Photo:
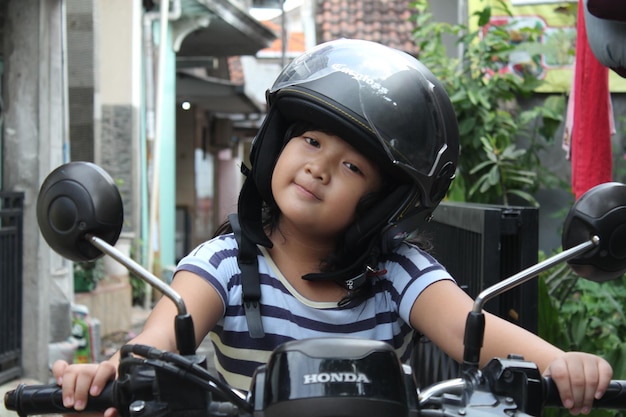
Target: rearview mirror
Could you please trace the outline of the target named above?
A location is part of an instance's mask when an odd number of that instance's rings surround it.
[[[562,237],[562,246],[564,250],[588,240],[595,236],[599,236],[599,245],[591,250],[568,261],[569,265],[577,275],[594,281],[601,282],[617,278],[626,273],[626,185],[616,182],[609,182],[593,187],[578,199],[571,208],[565,221]]]
[[[123,208],[121,196],[117,187],[108,173],[95,164],[88,162],[70,162],[59,167],[50,173],[41,186],[38,197],[36,210],[39,227],[44,238],[50,247],[64,257],[74,261],[91,261],[103,256],[103,252],[96,248],[85,238],[85,234],[92,234],[114,245],[120,235],[123,223]]]

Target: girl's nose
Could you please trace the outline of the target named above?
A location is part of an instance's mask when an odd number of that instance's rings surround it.
[[[316,160],[311,160],[306,164],[305,169],[306,172],[316,179],[321,181],[323,183],[327,183],[330,177],[326,164],[322,161]]]

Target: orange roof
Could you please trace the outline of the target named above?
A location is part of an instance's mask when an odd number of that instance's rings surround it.
[[[299,54],[305,51],[305,38],[303,32],[288,32],[287,49],[287,53]],[[263,21],[262,23],[277,34],[277,39],[273,41],[270,47],[261,50],[258,54],[266,54],[269,52],[282,53],[282,48],[281,29],[280,24],[271,21]]]
[[[324,42],[340,38],[353,38],[374,41],[416,55],[419,50],[411,34],[416,24],[408,19],[415,11],[410,5],[412,0],[317,0],[317,9],[316,22],[318,43]]]

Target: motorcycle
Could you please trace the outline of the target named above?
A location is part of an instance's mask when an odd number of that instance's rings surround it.
[[[466,321],[464,354],[460,377],[435,383],[425,388],[417,388],[412,369],[401,362],[388,344],[377,341],[334,337],[292,341],[277,347],[267,363],[255,371],[249,391],[245,394],[231,388],[206,370],[206,357],[196,354],[192,317],[187,313],[183,299],[166,284],[113,247],[122,227],[122,206],[120,194],[110,176],[95,164],[73,161],[56,169],[44,180],[37,202],[37,215],[42,235],[55,251],[74,261],[92,260],[106,253],[169,298],[177,307],[176,326],[178,354],[143,345],[122,346],[117,378],[108,384],[100,396],[89,398],[87,411],[101,411],[114,406],[124,417],[191,416],[232,416],[277,417],[298,415],[302,417],[403,416],[414,417],[540,416],[545,407],[562,407],[555,385],[550,378],[543,377],[535,364],[516,356],[492,359],[486,366],[479,368],[479,356],[483,340],[485,320],[482,309],[487,301],[535,277],[541,272],[566,261],[578,275],[601,282],[616,278],[626,271],[626,184],[608,183],[593,188],[575,202],[567,216],[562,237],[563,251],[484,290],[477,297]],[[61,387],[53,385],[21,385],[4,396],[5,407],[23,416],[45,414],[66,414],[76,411],[63,407]],[[594,402],[594,408],[626,409],[626,381],[613,380],[604,396]]]

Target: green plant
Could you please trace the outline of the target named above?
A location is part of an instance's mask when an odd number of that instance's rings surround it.
[[[546,48],[559,48],[549,54],[564,62],[573,53],[566,38],[562,43],[543,46],[536,42],[539,31],[534,28],[523,29],[522,42],[512,43],[507,25],[489,26],[493,9],[488,5],[470,17],[477,22],[477,29],[471,30],[469,25],[456,25],[434,21],[427,0],[417,0],[411,3],[415,10],[413,18],[416,25],[414,36],[420,50],[419,58],[445,86],[456,113],[459,125],[461,152],[457,175],[448,195],[451,200],[509,204],[508,196],[515,196],[532,203],[532,196],[539,187],[568,187],[563,181],[541,166],[540,153],[554,144],[555,131],[563,122],[565,111],[565,95],[540,95],[533,92],[543,83],[529,71],[523,71],[516,75],[499,71],[503,64],[509,62],[510,55],[523,49],[531,55],[531,62],[536,62],[533,55],[546,54]],[[565,350],[578,349],[604,356],[614,367],[616,378],[626,378],[626,321],[623,307],[626,303],[626,278],[611,283],[597,284],[577,278],[566,264],[541,273],[538,298],[539,335]],[[444,40],[455,39],[461,52],[458,60],[449,56]],[[505,14],[512,15],[507,5],[503,0],[495,0],[494,4]],[[593,416],[611,416],[617,413],[594,409]],[[546,415],[567,415],[563,410],[546,410]],[[575,17],[568,5],[560,7]],[[532,106],[539,99],[541,104]]]
[[[147,289],[147,285],[145,281],[137,276],[131,271],[129,271],[129,279],[131,286],[132,305],[143,305]],[[130,257],[135,261],[140,262],[141,250],[142,242],[140,241],[131,245],[130,252]]]
[[[612,364],[615,379],[626,379],[626,340],[623,335],[626,334],[626,315],[623,307],[626,303],[626,275],[617,280],[603,283],[597,283],[585,280],[576,275],[567,264],[561,264],[541,273],[539,278],[538,305],[538,328],[540,336],[564,350],[576,350],[594,353],[606,359]],[[622,416],[623,413],[610,410],[592,410],[589,416],[596,417],[611,417]],[[566,411],[558,409],[549,409],[543,414],[547,417],[565,417],[569,415]]]
[[[623,336],[626,332],[626,312],[623,307],[626,303],[626,275],[614,281],[599,283],[580,278],[569,268],[567,263],[553,268],[541,275],[545,290],[550,297],[555,314],[558,319],[560,331],[548,331],[546,335],[550,337],[551,341],[564,349],[593,352],[607,359],[613,366],[615,379],[626,379],[626,340]]]
[[[469,196],[473,196],[478,191],[482,193],[487,192],[490,188],[494,188],[499,197],[502,197],[503,205],[509,205],[508,194],[513,194],[518,196],[534,205],[538,205],[533,196],[521,189],[509,189],[509,184],[533,185],[536,177],[536,173],[522,169],[516,166],[516,161],[527,152],[523,149],[517,149],[514,144],[509,144],[503,149],[497,149],[498,141],[490,135],[481,138],[487,159],[470,170],[471,175],[486,171],[485,173],[481,175],[469,191]]]
[[[626,274],[617,280],[601,283],[590,282],[577,276],[565,263],[543,273],[540,278],[545,290],[545,295],[538,305],[546,310],[540,310],[539,317],[547,317],[540,321],[539,331],[541,335],[563,349],[574,349],[595,353],[607,359],[613,366],[615,379],[626,379],[626,312],[624,308],[626,304]],[[623,161],[626,152],[624,146],[615,146],[614,151],[614,161]],[[615,180],[623,181],[625,170],[617,163],[614,175]],[[593,415],[604,415],[600,411],[594,410]],[[566,212],[561,212],[560,216],[565,218]]]
[[[417,24],[413,34],[420,49],[419,58],[444,85],[450,97],[458,119],[461,149],[457,175],[448,197],[453,200],[509,204],[509,196],[514,195],[534,204],[533,193],[546,181],[554,181],[555,176],[544,170],[540,175],[530,175],[533,171],[542,170],[539,157],[541,151],[554,142],[554,134],[564,118],[565,101],[563,96],[548,96],[541,105],[523,109],[519,101],[531,97],[543,81],[539,80],[533,72],[522,70],[517,74],[499,71],[505,62],[509,62],[509,56],[513,53],[535,45],[540,32],[538,28],[521,28],[523,42],[511,42],[510,25],[489,25],[492,9],[489,5],[471,17],[477,19],[478,29],[471,31],[468,25],[455,25],[434,21],[427,0],[419,0],[412,3],[416,11],[413,18]],[[456,40],[462,51],[460,59],[450,58],[443,40],[450,37]],[[504,1],[498,0],[497,4],[502,11],[511,17],[511,13]]]
[[[73,269],[74,291],[77,292],[88,292],[94,290],[97,286],[98,282],[105,278],[104,264],[102,258],[100,258],[94,261],[84,262],[73,262]]]
[[[143,305],[146,292],[146,283],[140,278],[131,273],[130,276],[130,280],[132,296],[132,306],[139,305]]]

